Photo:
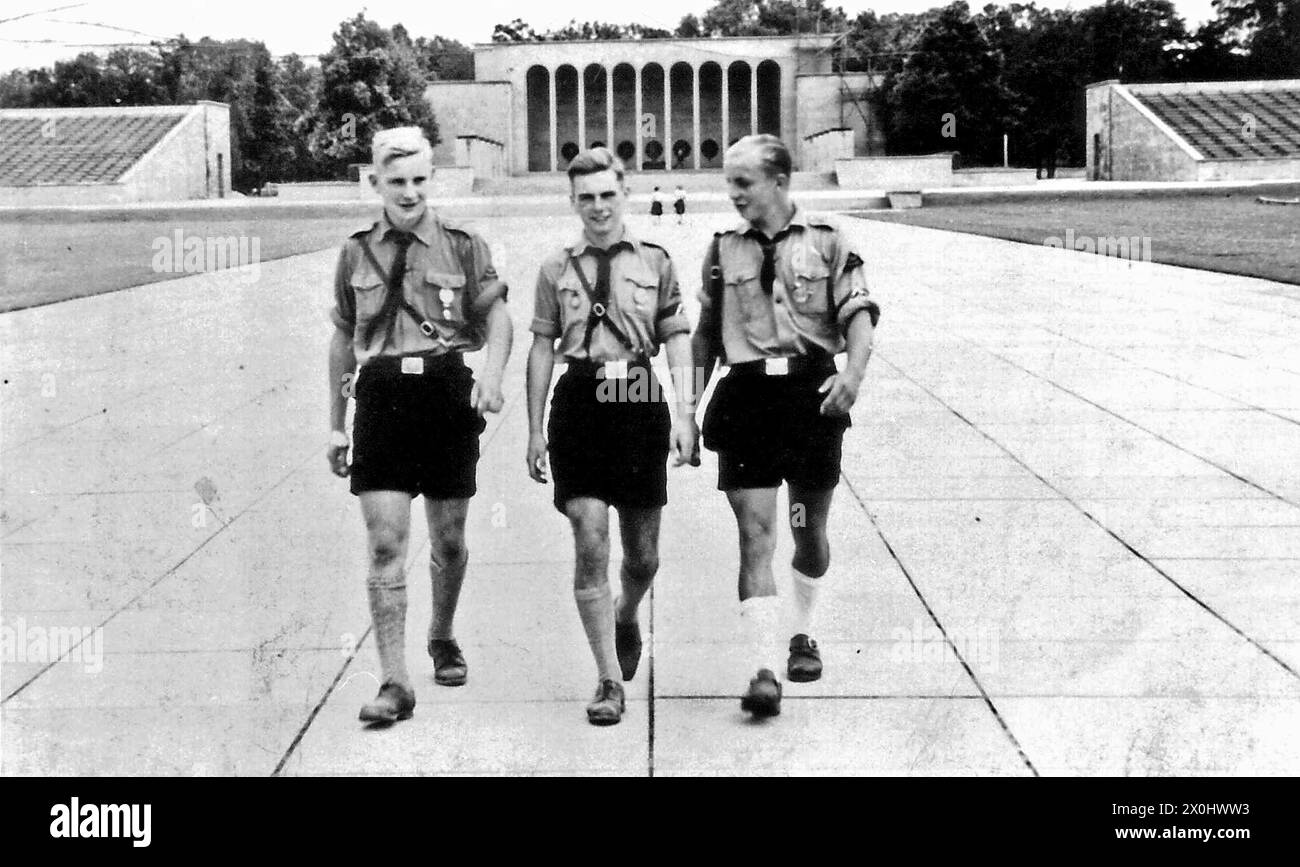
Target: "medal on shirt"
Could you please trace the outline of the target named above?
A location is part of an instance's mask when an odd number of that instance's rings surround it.
[[[791,294],[795,301],[801,304],[807,303],[811,297],[811,292],[803,281],[797,281],[794,289]]]
[[[451,319],[451,306],[454,300],[454,292],[448,288],[442,288],[439,292],[439,299],[443,307],[443,319]]]

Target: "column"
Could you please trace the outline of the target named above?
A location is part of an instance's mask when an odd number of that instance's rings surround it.
[[[719,144],[720,150],[723,154],[727,149],[730,138],[729,131],[729,65],[721,65],[721,140]]]
[[[574,67],[577,69],[577,98],[578,146],[580,150],[585,150],[588,146],[585,124],[585,76],[586,64]]]
[[[614,101],[613,78],[613,66],[605,66],[606,86],[606,134],[605,139],[607,148],[612,152],[616,152],[616,143],[614,139]]]
[[[665,163],[668,170],[673,169],[673,157],[672,148],[673,144],[671,122],[672,109],[671,96],[671,83],[672,63],[670,62],[664,67],[663,92],[664,112],[663,133],[662,138],[665,151]]]
[[[550,136],[549,167],[552,172],[558,170],[557,137],[557,106],[556,77],[555,70],[548,68],[549,123],[549,130]]]
[[[692,84],[693,134],[692,144],[693,162],[696,170],[700,170],[700,101],[699,78],[699,66],[692,64]]]
[[[750,66],[751,72],[751,88],[750,103],[751,135],[757,135],[758,131],[758,68],[757,63],[751,62]]]
[[[634,96],[635,132],[634,143],[635,147],[634,164],[634,170],[638,172],[641,168],[643,142],[641,120],[643,110],[642,97],[642,74],[640,66],[634,66]]]

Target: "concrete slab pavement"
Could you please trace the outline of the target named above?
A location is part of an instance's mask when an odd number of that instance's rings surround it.
[[[423,522],[416,507],[409,561],[408,655],[420,702],[413,720],[383,731],[364,731],[354,716],[376,686],[363,583],[363,531],[354,501],[324,467],[325,359],[332,250],[262,264],[259,281],[205,274],[0,316],[4,427],[0,450],[0,610],[13,638],[0,670],[0,771],[6,774],[1220,774],[1300,772],[1300,581],[1300,405],[1295,286],[1152,265],[1135,278],[1097,270],[1092,257],[931,230],[850,220],[886,315],[845,448],[844,478],[831,511],[833,564],[819,613],[827,676],[816,684],[789,684],[782,716],[756,725],[742,718],[736,698],[755,667],[741,649],[735,614],[735,531],[708,452],[702,469],[671,471],[659,579],[642,615],[648,647],[621,726],[597,730],[584,722],[594,671],[571,598],[572,547],[566,523],[524,472],[523,370],[535,267],[544,250],[573,234],[572,216],[557,207],[555,220],[484,218],[479,228],[503,249],[517,331],[504,412],[489,421],[468,532],[472,559],[457,629],[470,663],[469,686],[436,688],[422,646],[429,605]],[[713,218],[656,227],[638,215],[633,228],[666,244],[692,293]]]

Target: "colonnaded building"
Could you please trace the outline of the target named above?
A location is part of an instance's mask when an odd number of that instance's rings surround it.
[[[441,165],[474,165],[480,177],[563,171],[581,148],[598,145],[610,146],[630,168],[646,171],[720,169],[723,151],[734,139],[757,132],[781,136],[792,148],[797,170],[828,171],[836,157],[883,153],[883,135],[865,97],[872,82],[867,74],[835,72],[834,56],[839,35],[643,40],[611,40],[482,44],[474,46],[475,80],[436,82],[425,92],[438,120],[443,141],[434,156]]]

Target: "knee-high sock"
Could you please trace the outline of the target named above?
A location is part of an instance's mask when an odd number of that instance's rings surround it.
[[[462,555],[457,559],[442,564],[431,555],[430,560],[430,571],[432,591],[432,614],[427,639],[454,640],[453,623],[467,567],[467,555]]]
[[[751,663],[757,663],[757,668],[766,668],[776,673],[777,669],[773,663],[778,643],[777,633],[780,609],[780,600],[778,596],[753,596],[741,602],[740,609],[745,632],[746,650]]]
[[[813,618],[819,588],[824,579],[812,578],[792,566],[791,570],[793,589],[791,596],[791,636],[799,634],[812,635]]]
[[[595,659],[599,680],[610,679],[620,683],[622,679],[615,646],[615,624],[613,603],[609,583],[604,583],[597,587],[575,588],[574,595],[580,617]]]
[[[412,687],[405,660],[405,621],[407,602],[405,576],[404,571],[387,578],[372,576],[367,583],[368,596],[376,644],[380,661],[383,682],[395,682],[408,688]]]

